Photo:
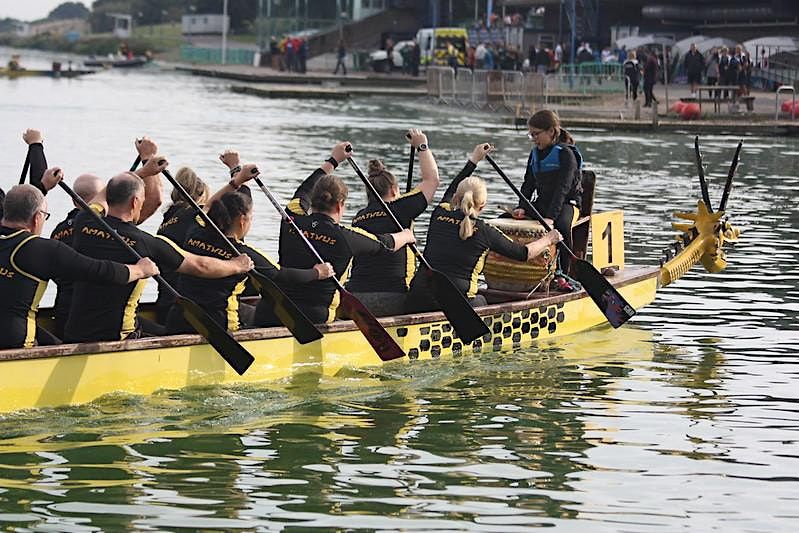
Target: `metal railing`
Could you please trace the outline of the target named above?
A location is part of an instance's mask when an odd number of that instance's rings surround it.
[[[625,93],[624,76],[615,77],[602,74],[591,75],[555,74],[546,75],[532,72],[488,70],[470,70],[462,67],[456,71],[450,67],[427,67],[427,91],[429,96],[438,102],[493,110],[504,108],[509,110],[530,109],[549,104],[551,99],[572,96],[578,97],[600,93]]]

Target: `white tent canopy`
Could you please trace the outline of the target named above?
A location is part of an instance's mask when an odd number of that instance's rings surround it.
[[[631,36],[622,38],[617,40],[616,44],[618,48],[626,47],[627,50],[634,50],[640,47],[645,46],[654,45],[652,44],[671,46],[675,42],[672,38],[663,36],[653,35],[640,35],[636,36]]]
[[[791,37],[778,36],[764,37],[745,41],[743,44],[746,50],[752,55],[757,48],[766,49],[767,56],[781,52],[786,52],[799,50],[799,39]]]

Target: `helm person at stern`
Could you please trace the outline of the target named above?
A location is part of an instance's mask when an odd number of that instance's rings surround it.
[[[575,146],[572,136],[561,126],[557,115],[549,110],[541,110],[532,115],[528,121],[528,137],[535,143],[527,162],[526,170],[521,190],[522,194],[530,200],[549,225],[559,231],[565,244],[571,248],[571,228],[575,212],[579,212],[582,194],[582,156]],[[534,214],[527,211],[521,201],[513,213],[515,219],[534,218]],[[570,264],[560,263],[562,273],[568,273]]]

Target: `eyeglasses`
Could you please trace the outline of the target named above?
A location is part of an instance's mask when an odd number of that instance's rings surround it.
[[[527,136],[529,140],[533,140],[537,138],[540,135],[544,133],[549,130],[538,130],[536,131],[528,131]]]
[[[43,210],[39,210],[40,213],[44,215],[44,219],[45,221],[49,220],[49,219],[51,215],[50,213]]]

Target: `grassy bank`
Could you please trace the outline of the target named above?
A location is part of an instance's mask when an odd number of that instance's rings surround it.
[[[20,37],[13,35],[0,35],[0,45],[5,46],[72,53],[83,55],[105,55],[117,52],[122,42],[126,42],[135,55],[141,55],[148,51],[160,54],[179,54],[179,48],[183,41],[180,25],[175,24],[163,24],[163,25],[135,27],[132,36],[126,39],[119,38],[109,33],[86,35],[75,41],[70,41],[62,36],[46,34],[28,37]]]

